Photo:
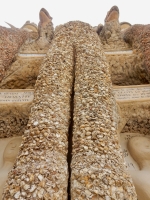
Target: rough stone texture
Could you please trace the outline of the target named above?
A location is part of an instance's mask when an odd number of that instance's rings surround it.
[[[71,195],[72,199],[129,199],[137,199],[131,179],[128,174],[125,174],[123,160],[116,132],[117,125],[116,108],[114,98],[112,93],[109,66],[107,65],[100,41],[92,27],[87,24],[78,22],[70,22],[66,24],[57,32],[49,50],[44,64],[40,71],[35,87],[35,95],[28,124],[25,133],[18,158],[14,167],[9,174],[3,198],[8,200],[15,199],[60,199],[67,199],[68,172],[66,159],[68,146],[67,140],[70,117],[70,106],[74,72],[75,78],[74,89],[75,93],[74,100],[74,119],[73,142],[73,155],[71,167],[72,168],[71,183]]]
[[[70,40],[70,35],[62,32],[56,36],[51,45],[51,48],[48,53],[45,63],[38,77],[35,88],[35,93],[34,106],[32,107],[30,121],[29,119],[28,129],[25,133],[20,155],[17,160],[16,165],[9,175],[8,184],[4,198],[5,199],[13,199],[17,192],[22,191],[19,194],[19,198],[26,199],[67,199],[68,174],[67,169],[67,152],[68,144],[67,140],[70,115],[70,98],[73,79],[73,53],[74,49]],[[16,178],[14,171],[18,171],[19,173]],[[20,183],[16,180],[20,177],[21,179]],[[28,177],[30,181],[26,181]],[[11,183],[12,180],[13,186]]]
[[[134,25],[127,29],[124,34],[124,40],[129,43],[136,52],[137,54],[141,53],[143,60],[142,58],[143,63],[142,66],[145,70],[147,74],[146,78],[150,83],[150,47],[150,25],[140,25],[136,24],[138,25]]]
[[[110,65],[111,77],[112,83],[116,85],[134,85],[147,84],[149,83],[146,77],[147,77],[146,71],[142,66],[142,54],[137,54],[133,53],[131,54],[119,54],[107,55],[106,53],[106,58],[109,65]],[[35,82],[37,78],[43,59],[43,57],[31,57],[30,56],[25,58],[23,57],[16,57],[16,61],[11,64],[13,65],[10,66],[8,71],[6,71],[5,76],[0,84],[0,88],[6,89],[10,89],[23,88],[21,89],[30,88],[34,88]]]
[[[150,134],[150,102],[148,101],[143,102],[138,101],[140,102],[133,102],[119,103],[120,111],[120,115],[119,113],[120,118],[119,123],[119,132],[125,133],[126,132],[137,133],[146,134],[144,135]]]
[[[5,71],[8,69],[14,58],[16,53],[17,53],[22,44],[24,43],[28,36],[27,32],[23,30],[16,29],[12,29],[3,27],[0,27],[0,81],[1,81],[5,74]]]
[[[71,198],[76,199],[136,199],[136,196],[134,192],[134,187],[132,187],[132,182],[128,175],[125,173],[122,161],[122,157],[116,131],[115,103],[112,92],[109,67],[106,62],[104,53],[101,45],[92,28],[84,24],[77,24],[79,31],[77,33],[75,45],[76,52],[75,59],[76,57],[75,70],[75,80],[74,113],[73,147],[71,170]],[[83,36],[86,29],[86,37]],[[115,159],[116,165],[114,162]]]
[[[137,54],[133,52],[132,54],[120,54],[106,55],[107,61],[109,63],[111,71],[111,79],[113,84],[116,85],[134,85],[147,84],[149,83],[146,77],[147,77],[146,70],[143,68],[142,63],[143,63],[142,59],[142,54]]]
[[[30,112],[31,103],[25,103],[23,104],[9,104],[11,105],[5,104],[0,104],[0,138],[6,138],[14,136],[19,136],[23,135],[27,124]]]
[[[125,42],[124,42],[121,31],[121,27],[119,21],[119,10],[117,6],[113,6],[110,10],[110,12],[109,10],[105,19],[105,23],[103,27],[101,26],[99,27],[98,25],[98,29],[97,31],[102,42],[104,49],[111,50],[124,49],[128,49],[131,47]]]
[[[39,70],[41,66],[43,59],[43,57],[28,57],[26,58],[18,56],[15,62],[13,62],[9,69],[5,74],[5,76],[0,84],[0,88],[3,89],[25,89],[30,88],[30,89],[34,88],[35,83],[38,75],[39,74]]]
[[[0,30],[1,37],[0,39],[1,45],[0,54],[1,52],[0,59],[0,73],[2,74],[0,77],[0,88],[11,89],[20,88],[24,89],[25,88],[34,88],[35,81],[36,81],[39,70],[43,57],[38,58],[38,55],[35,55],[35,58],[29,56],[25,59],[17,56],[18,50],[22,54],[30,53],[29,54],[47,53],[50,46],[50,43],[53,37],[54,30],[53,29],[52,18],[46,10],[42,7],[39,14],[40,21],[38,27],[38,39],[36,32],[29,32],[22,29],[17,29],[11,25],[12,29],[8,29],[3,27]],[[31,25],[33,24],[27,23],[25,25]],[[27,41],[24,43],[25,39]]]
[[[42,8],[40,11],[39,15],[40,21],[38,25],[38,29],[39,37],[35,40],[31,41],[27,41],[22,47],[21,46],[20,53],[46,53],[48,50],[50,46],[50,44],[54,34],[54,30],[52,21],[52,17],[51,17],[46,9]]]

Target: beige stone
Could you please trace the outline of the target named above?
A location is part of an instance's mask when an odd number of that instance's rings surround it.
[[[30,89],[34,88],[35,83],[44,57],[42,55],[41,57],[37,55],[27,57],[26,54],[22,54],[26,56],[18,56],[16,57],[16,61],[11,65],[9,69],[6,73],[5,76],[0,84],[0,88],[5,89]]]
[[[1,151],[0,158],[0,200],[2,200],[2,194],[5,183],[6,182],[9,171],[11,170],[13,166],[19,151],[19,147],[21,143],[22,140],[21,137],[13,137],[15,138],[4,139],[0,139],[0,153]]]
[[[131,175],[132,178],[135,186],[138,197],[139,200],[149,200],[150,196],[149,187],[150,189],[150,176],[149,178],[150,170],[150,135],[145,136],[145,135],[137,133],[122,133],[121,136],[121,143],[123,151],[123,153],[126,163],[127,169]]]
[[[149,85],[144,85],[128,86],[114,86],[113,89],[115,96],[116,101],[119,102],[124,102],[141,101],[149,101],[150,99],[150,85],[148,84]]]
[[[70,198],[74,199],[103,200],[115,199],[120,200],[124,199],[136,200],[135,185],[139,200],[147,199],[146,190],[149,186],[149,161],[146,157],[150,153],[145,151],[144,143],[149,145],[150,129],[150,88],[148,75],[149,57],[149,49],[148,40],[149,26],[142,25],[132,26],[125,30],[121,28],[127,28],[126,24],[119,23],[119,8],[114,5],[107,14],[104,25],[100,24],[94,28],[85,23],[77,21],[57,26],[54,33],[53,29],[52,18],[45,9],[41,9],[39,15],[40,21],[38,27],[38,38],[35,38],[36,34],[32,34],[36,29],[29,21],[22,28],[32,35],[13,58],[4,75],[0,87],[11,91],[3,91],[0,97],[0,138],[7,137],[9,141],[12,136],[24,136],[19,155],[14,167],[9,174],[4,192],[3,199],[52,199],[65,200]],[[28,90],[15,91],[11,89],[28,89],[35,89],[33,102],[33,90],[28,97],[22,96]],[[128,172],[125,167],[123,156],[124,155]],[[122,156],[119,140],[123,148]],[[135,31],[135,38],[133,36],[131,31]],[[136,148],[137,141],[140,153]],[[148,162],[143,161],[145,156]],[[11,29],[17,29],[11,25]]]

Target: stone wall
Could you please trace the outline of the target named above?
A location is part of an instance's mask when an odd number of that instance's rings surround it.
[[[131,50],[123,51],[121,50],[117,52],[109,52],[112,54],[107,54],[107,51],[106,54],[107,62],[109,63],[111,71],[111,79],[113,84],[116,85],[133,85],[148,84],[149,82],[146,77],[147,77],[147,74],[145,69],[143,66],[143,59],[142,54],[137,54],[133,51]]]
[[[40,68],[43,61],[44,56],[38,56],[38,54],[33,57],[32,55],[28,55],[28,54],[24,56],[24,53],[22,56],[18,56],[16,57],[16,61],[11,64],[13,65],[10,66],[8,71],[6,71],[5,76],[1,82],[0,84],[0,88],[3,89],[25,89],[30,88],[30,89],[34,88],[37,77],[39,73]]]
[[[27,39],[28,35],[26,31],[17,29],[13,29],[2,27],[0,27],[0,81],[1,81],[5,74],[5,72],[8,68],[12,62],[15,56],[15,55],[18,51],[21,46],[25,41]]]
[[[149,47],[150,39],[150,26],[149,24],[147,25],[134,25],[130,27],[130,28],[125,31],[124,36],[124,40],[129,43],[136,52],[137,53],[141,53],[142,55],[142,65],[145,70],[147,75],[146,76],[147,79],[150,83],[150,51]]]
[[[38,70],[40,66],[40,63],[36,63],[37,62],[35,59],[35,64],[33,67],[33,62],[31,62],[32,58],[25,62],[21,61],[20,57],[17,56],[18,53],[23,54],[38,54],[40,53],[45,55],[50,47],[50,43],[53,37],[54,31],[52,20],[52,18],[46,10],[46,9],[42,8],[40,11],[39,16],[40,20],[38,30],[38,35],[37,32],[29,32],[22,29],[18,29],[14,27],[10,29],[11,28],[0,27],[0,45],[1,43],[0,52],[0,82],[2,82],[0,87],[5,88],[28,88],[28,86],[31,88],[34,86],[36,78],[37,78]],[[21,66],[20,67],[20,62],[22,62]],[[17,81],[19,83],[14,83],[14,81],[16,82]],[[36,58],[39,55],[35,55]],[[25,83],[25,82],[29,84],[27,85]],[[38,57],[37,60],[39,60]]]
[[[28,122],[30,111],[31,103],[17,104],[13,104],[14,103],[10,104],[0,104],[0,138],[5,138],[17,136],[21,136],[23,135]]]

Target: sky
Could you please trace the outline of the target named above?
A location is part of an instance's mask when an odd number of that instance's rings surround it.
[[[90,24],[93,26],[97,26],[99,23],[104,24],[104,20],[107,13],[112,6],[117,5],[119,8],[120,13],[119,22],[128,22],[132,24],[150,24],[150,0],[1,0],[0,7],[0,25],[7,27],[9,26],[4,22],[8,22],[18,28],[21,28],[25,23],[28,19],[29,21],[38,24],[39,20],[39,12],[41,8],[45,8],[53,18],[53,23],[55,28],[58,24],[63,24],[69,21],[75,20],[79,20]]]

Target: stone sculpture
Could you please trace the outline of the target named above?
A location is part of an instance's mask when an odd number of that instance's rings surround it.
[[[104,21],[107,22],[114,21],[118,21],[119,17],[119,10],[117,6],[113,6],[108,12],[106,16]]]
[[[136,52],[137,53],[142,55],[142,65],[143,71],[146,71],[146,77],[150,84],[150,47],[150,25],[142,25],[136,24],[127,29],[124,34],[124,40],[129,43]]]
[[[97,28],[97,32],[102,42],[103,46],[106,51],[110,51],[112,52],[116,50],[120,52],[117,56],[115,53],[107,56],[109,63],[111,67],[112,79],[113,84],[120,85],[129,85],[148,84],[150,81],[150,73],[148,69],[150,61],[149,50],[149,39],[150,25],[136,25],[130,26],[123,31],[121,29],[122,23],[119,23],[119,10],[117,6],[113,6],[107,14],[104,26],[100,24]],[[124,50],[129,52],[124,52],[123,54],[123,50]]]
[[[104,48],[112,50],[121,49],[125,49],[129,48],[129,46],[128,44],[124,42],[121,31],[121,27],[119,21],[119,10],[117,6],[113,6],[108,12],[105,18],[105,22],[104,26],[99,25],[97,28],[97,33],[98,33],[103,45],[104,45]]]
[[[11,140],[10,140],[5,149],[3,155],[3,165],[0,169],[0,200],[2,200],[2,194],[3,190],[8,174],[8,173],[12,168],[16,159],[17,155],[18,155],[19,147],[21,143],[22,139],[20,138],[15,138]]]
[[[0,84],[0,88],[11,89],[20,88],[18,89],[29,88],[34,88],[35,82],[36,81],[43,58],[49,49],[50,43],[53,37],[54,31],[53,29],[52,18],[46,10],[46,9],[42,8],[39,13],[40,23],[39,21],[38,30],[38,37],[35,39],[32,38],[31,35],[37,34],[37,32],[32,32],[26,31],[22,28],[26,26],[30,28],[32,24],[28,22],[20,29],[16,29],[10,30],[13,31],[17,30],[18,35],[20,33],[24,33],[26,40],[27,41],[23,40],[19,47],[21,47],[15,50],[15,54],[19,52],[19,55],[16,55],[13,63],[11,62],[8,63],[8,66],[5,70],[5,77],[3,72],[3,79]],[[23,57],[19,56],[20,54],[30,54],[29,57]],[[12,60],[14,58],[12,54],[8,58]],[[16,33],[17,43],[19,40],[19,36],[18,38]],[[12,40],[15,44],[16,41],[13,37]],[[12,47],[10,47],[10,51],[14,51]],[[8,33],[8,38],[10,37],[10,33]],[[3,53],[2,55],[6,52],[2,49]],[[31,56],[36,53],[35,57]],[[43,55],[38,55],[38,53],[42,54]],[[5,37],[4,33],[2,36]],[[6,46],[10,45],[8,43]],[[8,71],[7,68],[9,68],[10,69]]]
[[[64,200],[68,199],[67,188],[69,186],[72,199],[89,199],[93,200],[100,199],[126,199],[137,200],[136,195],[132,181],[129,175],[124,170],[123,160],[117,134],[117,127],[116,106],[113,94],[109,68],[98,36],[90,25],[79,21],[69,22],[59,29],[56,33],[39,74],[35,87],[34,99],[28,124],[23,138],[24,138],[20,153],[14,168],[9,175],[3,198],[5,200],[13,197],[16,199],[55,199]],[[67,162],[68,144],[68,130],[70,122],[70,111],[74,116],[73,134],[72,157],[71,167]],[[68,167],[71,168],[71,175],[68,182]],[[18,180],[23,176],[22,184],[18,184]],[[70,105],[74,100],[74,109]],[[14,180],[11,185],[10,180]],[[67,184],[71,181],[71,185]],[[73,97],[73,90],[75,93]]]
[[[150,138],[146,137],[138,136],[134,136],[136,137],[132,137],[128,142],[128,149],[132,157],[137,163],[140,169],[140,171],[137,171],[131,170],[130,173],[132,177],[136,190],[138,196],[138,200],[149,200],[150,198]]]
[[[141,53],[136,56],[134,45],[129,41],[127,32],[121,31],[119,20],[119,10],[117,6],[113,6],[106,16],[104,25],[99,25],[97,30],[98,36],[91,25],[79,21],[69,22],[56,28],[53,39],[53,32],[52,19],[45,9],[41,9],[40,14],[40,21],[38,26],[39,38],[33,41],[28,41],[20,48],[20,55],[23,54],[41,54],[46,56],[42,65],[36,82],[34,99],[31,109],[31,114],[24,134],[20,152],[14,167],[9,174],[2,200],[15,199],[27,200],[31,199],[60,200],[72,199],[105,200],[115,199],[116,200],[137,200],[134,186],[131,178],[124,168],[123,159],[117,134],[123,131],[130,131],[131,127],[135,130],[134,122],[139,123],[144,114],[144,122],[146,125],[145,133],[149,133],[149,118],[149,104],[146,102],[142,104],[142,110],[139,105],[135,103],[120,104],[120,124],[117,126],[119,114],[112,91],[111,74],[113,83],[120,85],[125,85],[147,83],[142,74],[137,82],[137,74],[141,74],[134,69],[137,62],[141,67]],[[9,82],[3,82],[2,89],[6,86],[13,88],[12,84],[20,72],[26,71],[26,66],[22,67],[22,63],[23,59],[21,58],[11,66],[10,74],[15,78],[10,78]],[[10,130],[10,126],[0,134],[3,137],[12,136],[17,133],[15,128],[19,129],[17,134],[22,134],[20,129],[25,128],[28,119],[27,117],[25,122],[22,126],[22,120],[18,126]],[[15,126],[16,121],[23,118],[14,113],[5,124],[3,119],[0,122],[3,126],[7,125],[11,120],[11,127]],[[16,84],[16,87],[31,87],[31,84],[25,83],[25,80],[30,80],[30,74],[26,73],[28,77]],[[115,53],[127,50],[129,54],[112,54],[108,55],[106,60],[103,48],[105,49],[105,53],[117,50]],[[139,198],[145,198],[146,193],[144,189],[140,190],[135,184]],[[21,65],[17,70],[18,74],[12,70],[17,66],[17,62]],[[34,81],[31,80],[33,88],[38,73],[37,69]],[[133,152],[134,158],[136,150],[131,150],[130,146],[134,146],[129,144],[129,150]],[[140,172],[144,174],[146,169],[142,166]],[[28,67],[32,67],[32,62],[27,63]],[[145,182],[145,189],[150,184]],[[133,178],[134,183],[139,181]],[[119,68],[120,63],[124,66]],[[7,135],[7,130],[11,131]],[[127,31],[130,33],[130,27]],[[123,34],[126,41],[123,40]],[[111,70],[108,64],[111,64]],[[134,37],[132,34],[131,41]],[[47,55],[45,54],[49,48]],[[134,110],[138,110],[139,114]],[[38,63],[41,63],[40,58]],[[6,111],[10,109],[3,109]]]
[[[39,13],[39,18],[40,20],[38,26],[38,31],[39,35],[37,39],[30,42],[27,41],[21,48],[20,51],[20,53],[38,53],[38,52],[42,53],[46,53],[49,48],[51,40],[52,40],[54,32],[52,21],[52,17],[51,17],[46,9],[42,8]]]

